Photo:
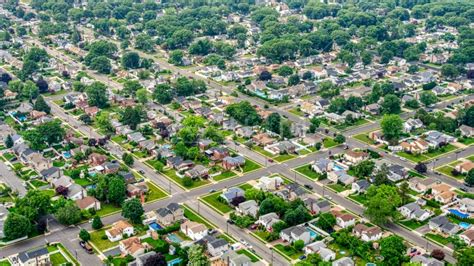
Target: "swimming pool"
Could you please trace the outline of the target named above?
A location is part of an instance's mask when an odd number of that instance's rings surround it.
[[[449,209],[449,213],[450,212],[455,215],[459,217],[464,219],[469,217],[469,215],[465,213],[463,213],[456,209]]]
[[[68,151],[64,151],[63,153],[63,157],[66,159],[68,159],[72,157],[71,153]]]
[[[149,228],[156,231],[162,229],[162,228],[158,223],[154,222],[153,222],[149,224]]]
[[[334,164],[333,169],[333,171],[337,171],[344,170],[342,167],[336,164]]]
[[[172,234],[168,234],[167,238],[170,242],[179,244],[180,243],[182,242],[181,238],[175,234],[171,233]]]
[[[461,222],[460,221],[459,226],[465,230],[469,229],[471,226],[472,225],[466,222]]]
[[[167,266],[179,265],[178,264],[183,260],[180,258],[176,258],[172,260],[167,262]]]
[[[309,228],[306,228],[306,229],[310,234],[310,238],[312,239],[316,239],[318,235],[315,231]]]

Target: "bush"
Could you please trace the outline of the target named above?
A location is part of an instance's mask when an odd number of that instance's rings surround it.
[[[183,178],[182,181],[183,186],[188,187],[192,186],[193,182],[193,181],[189,176],[188,178],[187,176]]]

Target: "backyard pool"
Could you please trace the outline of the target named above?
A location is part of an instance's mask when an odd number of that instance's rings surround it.
[[[466,222],[461,222],[460,221],[459,226],[465,230],[469,229],[471,226],[472,225]]]
[[[71,153],[68,151],[64,151],[63,153],[63,157],[66,159],[68,159],[72,157]]]
[[[333,169],[333,171],[337,171],[344,170],[344,168],[336,164],[334,164]]]
[[[149,224],[149,228],[155,231],[162,229],[162,225],[161,227],[158,223],[155,222],[153,222]]]
[[[450,212],[455,215],[463,219],[468,218],[469,218],[469,215],[465,213],[463,213],[456,209],[449,209],[449,213]]]
[[[172,234],[168,234],[167,238],[170,242],[179,244],[180,243],[182,242],[181,238],[175,234],[171,233]]]
[[[310,234],[310,238],[312,239],[316,239],[318,235],[315,231],[307,227],[306,229]]]
[[[181,263],[182,259],[180,258],[176,258],[167,262],[167,266],[179,265]]]

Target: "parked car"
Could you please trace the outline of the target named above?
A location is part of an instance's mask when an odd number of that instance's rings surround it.
[[[307,184],[305,184],[304,187],[310,190],[313,190],[313,187],[311,185]]]
[[[92,248],[88,243],[84,241],[81,241],[79,242],[81,247],[89,254],[93,254],[94,253]]]

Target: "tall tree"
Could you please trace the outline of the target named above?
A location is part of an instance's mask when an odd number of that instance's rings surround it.
[[[198,245],[193,245],[189,248],[188,253],[188,258],[189,260],[187,265],[190,266],[200,265],[205,266],[210,264],[209,259],[204,254],[204,252],[202,246]]]
[[[279,134],[280,132],[280,128],[281,118],[279,114],[275,112],[273,113],[271,113],[267,118],[265,122],[265,127],[269,130],[275,133]]]
[[[143,213],[144,215],[144,210],[142,205],[139,199],[135,198],[125,201],[122,207],[122,216],[130,220],[132,223],[137,224],[141,223],[142,217]]]
[[[95,82],[86,88],[86,93],[88,97],[88,103],[92,106],[96,106],[100,108],[104,108],[104,107],[108,106],[108,99],[106,86],[102,83],[98,82]]]
[[[123,68],[128,69],[135,69],[140,67],[140,56],[135,52],[127,52],[122,56],[121,63]]]
[[[37,99],[34,105],[34,110],[41,111],[45,112],[45,113],[49,114],[51,109],[49,105],[46,102],[42,96],[40,95]]]
[[[400,117],[400,116],[394,114],[392,115],[384,115],[381,122],[381,126],[382,130],[385,140],[386,140],[392,144],[397,144],[403,132],[403,121]]]
[[[11,240],[13,240],[22,237],[27,236],[31,229],[31,224],[29,220],[25,217],[16,213],[9,213],[7,218],[5,222],[3,231],[6,239]]]
[[[390,219],[396,215],[396,208],[401,204],[401,200],[397,190],[394,186],[382,185],[378,187],[372,186],[367,190],[367,198],[369,199],[366,205],[366,209],[364,213],[370,218],[370,220],[376,224],[381,225],[386,224]]]

